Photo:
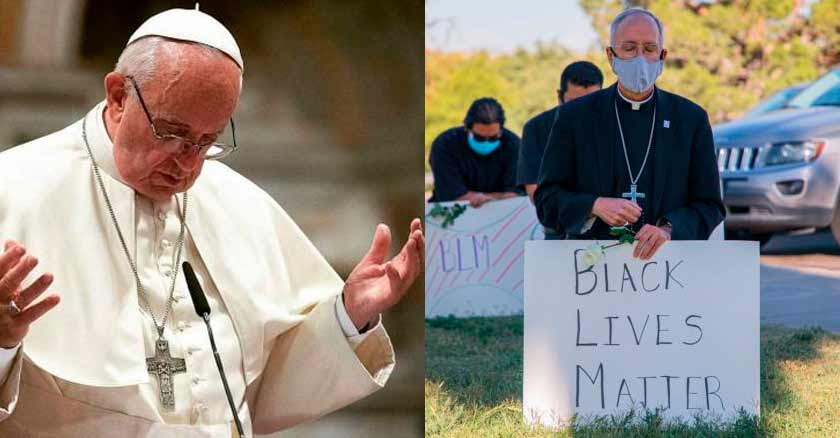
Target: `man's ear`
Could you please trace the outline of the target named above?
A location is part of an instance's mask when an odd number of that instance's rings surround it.
[[[660,55],[660,60],[665,60],[667,56],[667,49],[665,49],[663,48]]]
[[[120,122],[125,109],[125,106],[128,96],[125,85],[125,78],[122,74],[115,72],[111,72],[105,76],[104,83],[108,116],[115,122]]]
[[[607,47],[605,50],[609,64],[612,65],[612,59],[613,55],[612,51],[610,47]]]

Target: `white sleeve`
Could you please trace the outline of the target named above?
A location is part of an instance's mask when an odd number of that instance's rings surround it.
[[[381,325],[381,315],[379,316],[376,324],[372,327],[360,334],[348,314],[343,302],[342,294],[339,294],[336,298],[335,304],[336,314],[339,323],[345,336],[353,349],[358,345],[376,328]]]

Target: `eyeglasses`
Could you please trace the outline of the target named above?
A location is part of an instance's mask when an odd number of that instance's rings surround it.
[[[651,58],[656,57],[660,55],[661,49],[657,43],[645,43],[640,45],[633,42],[626,42],[618,45],[618,54],[614,47],[610,47],[614,55],[620,58],[628,58],[636,56],[638,54],[642,54],[646,57]]]
[[[232,145],[215,141],[215,136],[204,136],[196,142],[182,136],[166,132],[156,127],[135,80],[132,76],[126,76],[131,82],[137,94],[139,100],[149,122],[154,137],[160,141],[164,142],[166,150],[170,153],[176,154],[195,151],[200,154],[207,160],[219,160],[227,156],[238,148],[235,135],[235,125],[232,117],[230,120],[231,133],[233,141]]]
[[[493,142],[497,141],[501,139],[501,134],[498,134],[494,136],[487,136],[487,137],[476,134],[474,132],[470,131],[470,136],[471,134],[475,141],[480,142]]]

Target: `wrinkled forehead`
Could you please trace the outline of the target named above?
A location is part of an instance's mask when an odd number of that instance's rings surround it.
[[[658,43],[660,38],[659,29],[654,19],[648,15],[643,13],[637,13],[624,18],[618,25],[614,37],[617,44],[625,42],[647,43],[651,42]]]
[[[189,46],[185,49],[181,47],[181,54],[175,56],[162,49],[157,55],[156,61],[158,66],[154,80],[147,82],[141,91],[155,117],[206,129],[211,125],[225,126],[232,115],[239,97],[241,84],[241,71],[236,63],[224,55],[210,52],[205,48]]]

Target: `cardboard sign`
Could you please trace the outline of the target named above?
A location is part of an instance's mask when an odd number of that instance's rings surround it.
[[[759,413],[759,250],[756,242],[712,241],[668,242],[651,261],[634,260],[630,244],[607,249],[603,259],[588,267],[584,261],[585,250],[593,241],[535,241],[526,243],[524,330],[524,411],[527,421],[553,426],[565,425],[574,413],[583,421],[594,415],[625,414],[630,408],[638,410],[662,408],[665,418],[689,418],[697,414],[730,419],[742,407],[749,413]]]
[[[537,219],[534,207],[526,196],[491,202],[477,208],[469,208],[444,229],[440,219],[430,218],[428,214],[433,205],[427,203],[426,214],[425,317],[429,318],[437,316],[491,316],[517,314],[522,314],[523,269],[524,263],[524,242],[528,240],[542,240],[544,236],[543,230]],[[456,203],[448,202],[440,204],[450,206]]]

